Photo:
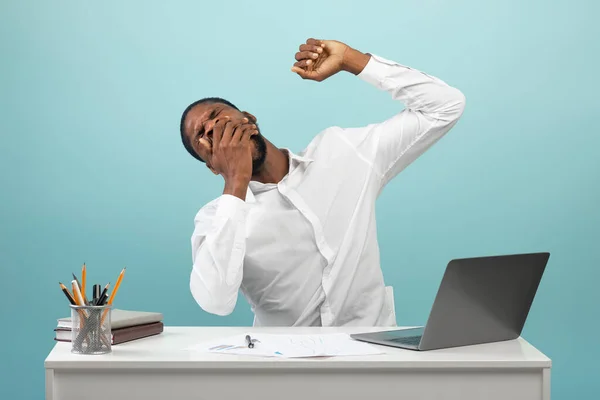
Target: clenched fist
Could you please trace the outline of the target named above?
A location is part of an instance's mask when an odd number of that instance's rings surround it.
[[[299,46],[299,50],[295,55],[296,62],[291,70],[303,78],[320,82],[343,70],[356,74],[360,73],[369,61],[370,56],[354,49],[341,42],[333,40],[319,40],[310,38],[305,43]]]

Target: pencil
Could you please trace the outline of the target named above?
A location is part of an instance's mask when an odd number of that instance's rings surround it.
[[[80,288],[81,290],[82,297],[85,301],[86,297],[86,293],[85,295],[86,289],[86,267],[85,262],[82,267],[82,277],[81,286]]]
[[[67,288],[63,283],[59,282],[59,284],[63,292],[67,298],[69,300],[70,304],[75,305],[76,303],[75,299],[73,297],[70,293]]]
[[[114,288],[112,291],[110,296],[105,304],[110,306],[113,302],[116,294],[118,290],[124,275],[126,268],[123,268],[118,278]],[[103,324],[105,319],[108,312],[108,309],[104,311],[101,321],[101,325]]]
[[[72,273],[73,279],[73,281],[74,279],[79,287],[80,287],[80,283],[78,278],[77,277],[74,273]]]
[[[107,302],[100,305],[106,305],[106,304],[110,306],[115,298],[116,293],[117,295],[117,290],[119,290],[119,286],[121,286],[121,282],[123,279],[123,275],[125,275],[125,268],[123,268],[117,279],[117,283],[115,283],[115,287],[111,293],[110,291],[110,297],[109,297]],[[104,318],[105,320],[107,313],[108,315],[108,309],[106,309],[102,315],[102,320],[100,321],[100,325],[104,324]]]
[[[78,305],[83,306],[85,305],[82,295],[81,297],[81,292],[78,285],[76,280],[73,280],[72,283],[72,288],[75,300],[77,304]]]
[[[73,278],[77,284],[78,287],[81,293],[81,287],[82,287],[78,279],[74,273],[72,273]],[[83,296],[83,292],[82,294],[83,304],[80,305],[87,305],[87,299]]]
[[[114,298],[118,290],[124,275],[126,268],[123,268],[118,278],[114,288],[112,291],[107,303],[108,305],[112,305]]]

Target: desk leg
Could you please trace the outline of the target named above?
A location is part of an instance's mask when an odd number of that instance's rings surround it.
[[[54,395],[54,370],[52,369],[46,369],[45,372],[45,399],[48,400],[53,400],[54,398],[53,393]]]
[[[544,368],[542,371],[542,400],[550,400],[551,379],[550,376],[551,371],[550,368]]]

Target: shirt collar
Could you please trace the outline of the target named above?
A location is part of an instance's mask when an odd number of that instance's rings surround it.
[[[290,149],[286,148],[282,148],[287,154],[289,158],[289,169],[288,174],[294,170],[298,166],[302,164],[309,164],[315,160],[308,157],[293,153]],[[246,203],[253,203],[256,201],[254,192],[259,193],[274,187],[276,184],[265,184],[255,181],[251,181],[247,191],[246,198]]]
[[[314,160],[308,157],[293,153],[292,151],[287,148],[283,148],[288,154],[288,155],[290,159],[290,170],[291,172],[292,162],[294,162],[296,166],[297,165],[302,163],[309,164],[314,161]]]

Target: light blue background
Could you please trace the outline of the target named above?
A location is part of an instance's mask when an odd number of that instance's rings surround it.
[[[297,46],[309,37],[331,38],[433,74],[464,91],[468,104],[462,119],[450,133],[388,186],[378,205],[380,248],[386,281],[395,286],[398,323],[406,326],[424,323],[445,266],[450,258],[548,250],[552,255],[523,335],[553,360],[552,399],[592,399],[598,397],[599,322],[600,136],[597,126],[598,100],[598,3],[591,1],[397,1],[228,1],[221,6],[204,1],[2,1],[0,5],[0,191],[0,260],[2,289],[0,343],[0,399],[42,399],[44,387],[43,361],[52,347],[56,319],[70,313],[57,281],[66,282],[87,261],[89,283],[114,281],[124,265],[128,270],[115,305],[121,308],[164,312],[166,325],[251,325],[252,316],[246,301],[241,301],[233,314],[224,318],[208,315],[197,306],[189,293],[190,243],[194,215],[201,206],[221,193],[222,182],[184,152],[177,127],[183,107],[199,97],[220,95],[258,116],[264,135],[277,145],[299,151],[321,130],[331,125],[355,126],[383,120],[399,110],[399,104],[353,76],[343,73],[323,83],[305,82],[289,71]]]

